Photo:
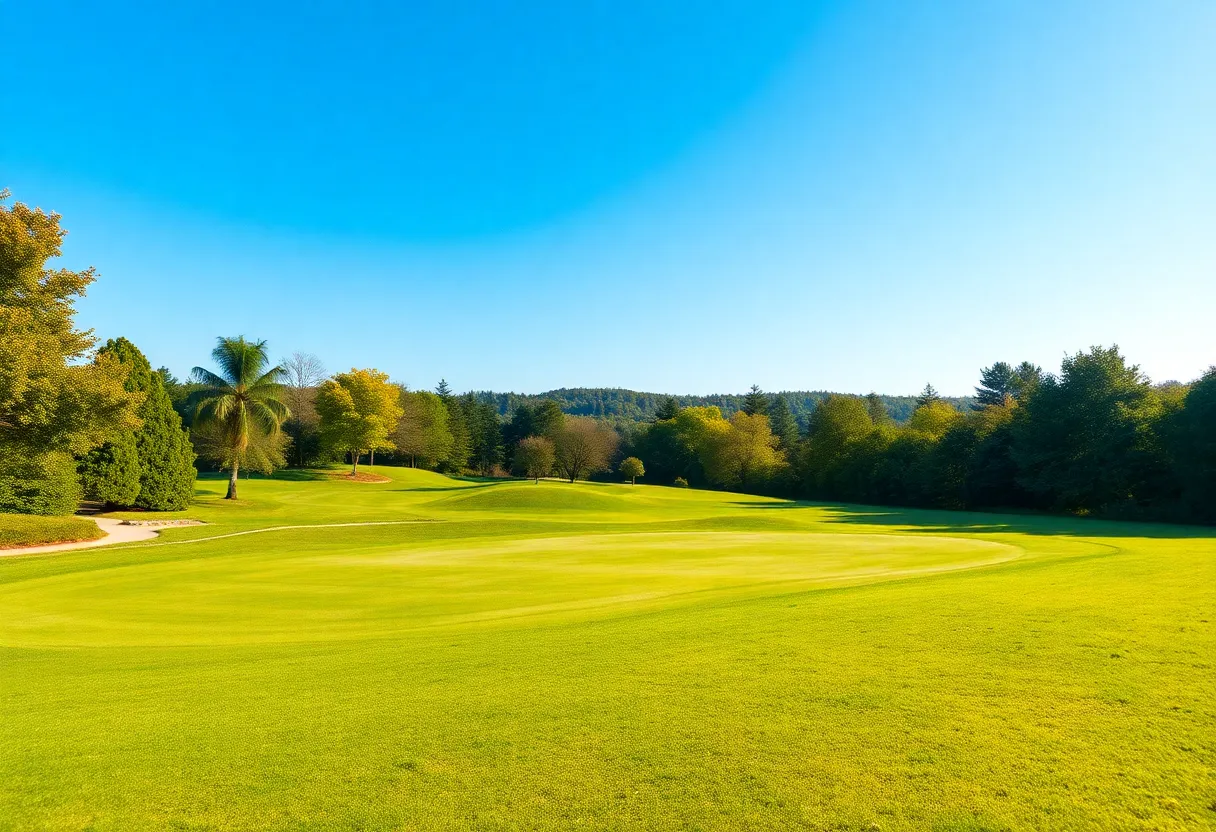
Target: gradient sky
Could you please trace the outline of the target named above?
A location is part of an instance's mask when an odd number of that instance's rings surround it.
[[[80,306],[79,320],[103,338],[124,335],[179,375],[205,360],[217,334],[267,338],[274,352],[313,351],[333,370],[372,365],[411,385],[537,392],[559,386],[616,386],[668,392],[816,389],[913,393],[929,381],[946,393],[969,393],[983,364],[1028,359],[1054,370],[1065,353],[1115,342],[1155,380],[1195,378],[1216,357],[1216,3],[1194,2],[683,2],[414,2],[0,3],[9,82],[4,85],[0,180],[19,200],[64,214],[66,266],[96,265],[102,275]]]

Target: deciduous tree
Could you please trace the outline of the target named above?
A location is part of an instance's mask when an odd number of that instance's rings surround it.
[[[452,435],[448,428],[448,410],[438,395],[427,391],[410,391],[402,389],[400,396],[402,415],[393,436],[393,441],[399,454],[408,457],[412,468],[420,463],[425,467],[432,467],[451,453]]]
[[[48,268],[48,261],[59,256],[65,232],[59,225],[60,216],[18,203],[7,206],[8,191],[0,191],[0,511],[35,513],[71,513],[81,496],[73,455],[80,455],[136,427],[139,398],[124,389],[125,370],[109,357],[83,362],[95,343],[89,332],[74,329],[74,304],[96,277],[93,268],[77,271]]]
[[[555,462],[555,450],[553,441],[546,437],[538,436],[527,436],[519,442],[515,454],[515,464],[520,472],[538,482],[541,477],[547,476],[552,472]]]
[[[296,351],[279,363],[284,369],[283,385],[284,401],[288,406],[291,414],[284,426],[292,441],[294,464],[303,467],[310,458],[315,456],[319,442],[319,418],[314,407],[317,388],[325,380],[327,373],[322,361],[314,354]]]
[[[350,453],[352,461],[352,475],[356,474],[360,454],[381,449],[390,450],[394,448],[391,436],[402,414],[399,388],[389,382],[388,374],[372,369],[353,369],[348,372],[337,374],[322,384],[317,393],[316,405],[323,442],[335,449]]]
[[[589,417],[566,417],[554,437],[556,468],[572,482],[591,473],[606,470],[619,441],[619,436],[612,427]]]
[[[636,457],[630,456],[621,461],[618,469],[621,475],[630,480],[632,485],[636,485],[636,479],[645,475],[645,469],[641,460]]]

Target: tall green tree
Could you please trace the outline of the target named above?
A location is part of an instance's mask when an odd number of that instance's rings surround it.
[[[92,451],[81,460],[80,469],[85,496],[114,506],[132,506],[152,510],[182,510],[191,502],[196,472],[194,466],[195,454],[187,433],[165,387],[165,375],[152,369],[147,359],[135,345],[125,338],[109,339],[98,354],[113,359],[128,372],[123,388],[142,399],[136,412],[141,421],[139,427]]]
[[[448,413],[448,426],[452,439],[451,447],[446,457],[440,461],[439,470],[458,474],[468,468],[472,451],[472,440],[468,415],[460,398],[448,394],[445,400],[441,395]]]
[[[448,426],[448,410],[438,395],[428,391],[409,391],[403,389],[400,394],[401,417],[393,435],[393,441],[399,455],[407,457],[411,467],[421,464],[425,467],[433,467],[448,456],[451,450],[452,436]]]
[[[778,447],[788,454],[792,454],[796,448],[800,437],[797,423],[784,396],[779,394],[774,396],[768,407],[768,416],[772,434],[778,439]]]
[[[800,475],[805,488],[811,496],[831,497],[836,494],[855,448],[873,432],[874,425],[864,401],[854,397],[832,394],[822,400],[810,417],[807,437],[799,462]]]
[[[931,383],[926,385],[916,400],[917,407],[923,407],[940,401],[941,396]]]
[[[1065,358],[1059,378],[1048,377],[1026,404],[1024,414],[1015,422],[1015,455],[1019,468],[1019,481],[1051,507],[1072,511],[1097,512],[1135,503],[1146,494],[1146,486],[1158,476],[1161,456],[1153,423],[1162,413],[1161,401],[1138,367],[1127,363],[1116,347],[1094,349]]]
[[[232,338],[220,337],[211,354],[219,373],[198,366],[192,370],[192,379],[202,387],[195,395],[195,424],[212,428],[225,456],[221,460],[230,473],[226,499],[236,499],[239,469],[250,447],[263,437],[277,437],[291,412],[283,400],[283,367],[269,365],[266,341],[248,341],[242,336]]]
[[[741,410],[749,416],[763,415],[767,415],[769,402],[768,397],[761,390],[758,385],[753,384],[744,398]]]
[[[976,410],[981,410],[986,407],[1004,405],[1016,396],[1018,381],[1014,368],[1006,362],[1000,361],[981,370],[981,384],[975,388],[976,395],[972,408]]]
[[[466,393],[461,399],[461,407],[464,412],[469,431],[470,443],[470,458],[479,473],[484,476],[492,473],[503,461],[503,452],[502,434],[496,408],[488,402],[478,401],[472,393]]]
[[[135,507],[158,511],[175,511],[187,508],[192,500],[197,472],[195,465],[196,455],[187,430],[183,428],[182,419],[175,409],[164,382],[164,376],[158,372],[151,372],[149,379],[149,389],[139,412],[143,425],[134,433],[141,468],[139,493],[135,501]]]
[[[1206,522],[1216,522],[1216,367],[1212,367],[1187,392],[1181,411],[1175,416],[1176,427],[1172,437],[1174,463],[1180,482],[1182,498],[1189,517]]]
[[[664,396],[655,412],[654,421],[666,421],[675,419],[679,415],[680,407],[674,396]]]
[[[59,226],[60,216],[18,203],[6,205],[10,193],[0,190],[0,511],[43,514],[72,513],[82,495],[74,459],[138,426],[136,411],[140,398],[124,389],[125,370],[108,355],[85,361],[95,342],[90,333],[74,328],[75,303],[97,276],[92,268],[79,271],[49,267],[49,262],[60,255],[65,231]]]
[[[892,420],[888,409],[881,396],[874,392],[871,392],[865,397],[866,407],[869,414],[874,425],[878,425],[889,424]]]

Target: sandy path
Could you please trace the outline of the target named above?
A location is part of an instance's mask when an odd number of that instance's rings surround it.
[[[101,538],[94,540],[4,549],[0,549],[0,557],[47,553],[123,543],[128,543],[148,540],[158,536],[159,529],[143,526],[122,525],[120,520],[107,518],[91,517],[106,534]]]

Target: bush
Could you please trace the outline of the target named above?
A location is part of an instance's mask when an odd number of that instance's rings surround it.
[[[74,513],[79,504],[82,494],[75,460],[68,454],[60,451],[40,454],[13,454],[0,459],[0,512],[45,515],[69,515]]]
[[[0,514],[0,549],[15,547],[40,545],[98,539],[104,534],[95,522],[87,519],[75,517],[39,517],[23,514]]]
[[[690,486],[686,478],[677,476],[674,480],[672,484],[675,487],[683,488],[687,488]]]
[[[124,433],[115,440],[91,451],[81,459],[78,468],[84,498],[100,502],[110,506],[131,507],[140,491],[141,467],[134,433]]]

